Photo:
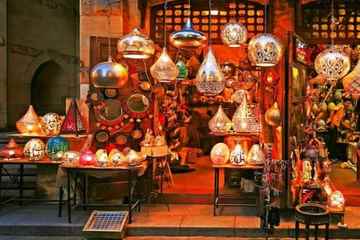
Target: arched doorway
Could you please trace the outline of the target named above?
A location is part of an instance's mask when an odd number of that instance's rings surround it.
[[[53,61],[47,61],[39,66],[32,78],[31,87],[31,103],[35,108],[38,114],[41,115],[45,114],[49,112],[55,112],[61,114],[65,114],[65,99],[68,94],[68,90],[65,79],[65,75],[64,71],[60,65]]]

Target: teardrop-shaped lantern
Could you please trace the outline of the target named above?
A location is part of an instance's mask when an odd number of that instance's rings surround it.
[[[253,132],[259,132],[260,130],[260,126],[255,115],[250,107],[247,102],[247,98],[246,94],[245,94],[241,103],[236,110],[234,114],[232,119],[234,130],[237,132],[248,132],[246,133]]]
[[[242,147],[239,143],[237,143],[232,151],[231,150],[230,157],[230,162],[235,165],[241,165],[245,164],[245,153]]]
[[[250,164],[263,164],[265,160],[265,156],[264,153],[261,148],[259,144],[253,144],[248,153],[246,161]]]
[[[30,105],[27,111],[23,117],[16,122],[16,127],[20,133],[24,134],[35,135],[44,135],[42,129],[41,125],[41,121],[39,117],[35,111],[32,105]]]
[[[315,59],[314,66],[315,64],[315,69],[317,73],[322,75],[328,80],[331,82],[340,79],[346,75],[349,72],[351,65],[350,57],[344,52],[337,48],[332,47],[321,52]]]
[[[190,18],[188,18],[183,28],[179,31],[178,31],[171,33],[169,38],[172,45],[177,48],[196,48],[200,47],[204,45],[207,39],[205,35],[201,32],[197,31],[192,28],[192,24]]]
[[[247,41],[247,31],[246,27],[242,24],[238,23],[229,23],[224,26],[224,28],[221,33],[222,40],[224,44],[228,45],[230,47],[241,47],[239,46]]]
[[[232,122],[228,117],[224,111],[221,105],[220,105],[216,113],[211,119],[208,124],[211,131],[215,133],[225,133],[231,130],[232,126]]]
[[[110,56],[108,60],[109,61],[99,63],[92,68],[90,75],[91,82],[95,87],[100,88],[121,88],[125,86],[128,80],[128,71],[126,67],[119,63],[113,62]]]
[[[214,145],[210,153],[210,157],[211,161],[215,164],[225,164],[228,162],[230,153],[228,146],[224,143],[216,143],[218,144]]]
[[[208,96],[213,96],[219,94],[224,90],[225,86],[225,80],[222,72],[210,47],[209,50],[205,58],[200,67],[196,76],[195,82],[197,90],[201,93]]]
[[[265,119],[266,123],[270,125],[271,126],[275,127],[280,126],[281,122],[281,115],[280,110],[276,101],[265,113]]]
[[[176,62],[176,67],[177,67],[179,72],[177,78],[177,80],[185,80],[187,78],[188,74],[188,69],[185,63],[182,59],[181,59]]]
[[[248,55],[249,59],[253,65],[261,67],[272,67],[276,65],[279,61],[282,56],[283,52],[283,48],[281,43],[278,38],[271,34],[267,33],[261,33],[263,34],[258,34],[250,40],[248,47]]]
[[[167,53],[166,48],[163,48],[163,50],[160,56],[155,63],[151,66],[150,71],[151,74],[153,78],[160,82],[170,82],[176,80],[177,77],[179,72],[178,69],[175,64]]]
[[[142,34],[138,28],[134,28],[131,33],[130,33],[119,40],[117,45],[117,49],[120,54],[125,58],[130,59],[147,59],[154,55],[155,51],[155,49],[153,41],[146,36]]]

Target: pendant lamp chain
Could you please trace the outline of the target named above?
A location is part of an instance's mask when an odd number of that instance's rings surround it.
[[[111,20],[112,10],[112,6],[110,0],[107,0],[107,6],[108,10],[109,10],[107,15],[108,27],[108,58],[111,59],[111,34],[112,36],[111,31]]]
[[[267,7],[268,1],[265,1],[264,6],[264,18],[265,30],[264,28],[265,33],[268,33],[267,17],[268,14],[267,13]]]
[[[330,37],[331,41],[331,47],[334,47],[334,33],[336,25],[336,23],[334,11],[334,0],[332,0],[331,3],[331,33]]]
[[[168,2],[169,1],[165,0],[164,7],[164,21],[163,23],[164,27],[163,25],[164,31],[164,48],[166,48],[167,44],[167,33],[166,24],[167,8]]]
[[[212,44],[211,33],[212,22],[211,24],[212,16],[211,18],[212,12],[212,7],[211,0],[209,0],[208,4],[209,6],[209,31],[208,42],[209,48]]]

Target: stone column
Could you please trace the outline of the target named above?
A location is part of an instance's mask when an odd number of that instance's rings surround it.
[[[0,0],[0,129],[2,128],[6,128],[7,126],[7,0]]]

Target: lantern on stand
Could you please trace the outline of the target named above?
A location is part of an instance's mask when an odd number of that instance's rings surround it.
[[[210,153],[210,157],[211,161],[215,164],[225,164],[228,162],[230,153],[228,146],[224,143],[216,143],[218,144],[214,145]]]
[[[69,150],[69,142],[64,138],[60,136],[56,136],[58,137],[53,137],[48,140],[46,146],[46,150],[47,154],[51,159],[55,160],[59,160],[63,158],[65,152]]]
[[[90,150],[85,150],[87,151],[82,152],[80,156],[79,161],[80,165],[88,166],[91,165],[95,165],[96,163],[96,157],[94,153]]]
[[[19,146],[13,138],[11,138],[7,145],[6,145],[1,149],[0,150],[0,157],[7,158],[12,158],[21,157],[23,154],[23,148]]]
[[[29,160],[36,161],[41,160],[45,155],[45,149],[46,147],[44,143],[41,139],[35,138],[33,138],[26,143],[24,147],[24,153],[25,157],[29,158]]]
[[[216,113],[211,119],[208,124],[211,131],[215,133],[225,133],[231,130],[232,126],[232,122],[228,117],[224,111],[221,105],[220,105]]]
[[[16,127],[20,133],[24,134],[33,135],[43,135],[42,127],[41,126],[41,122],[39,117],[35,111],[32,105],[30,105],[27,111],[23,117],[16,122]]]

